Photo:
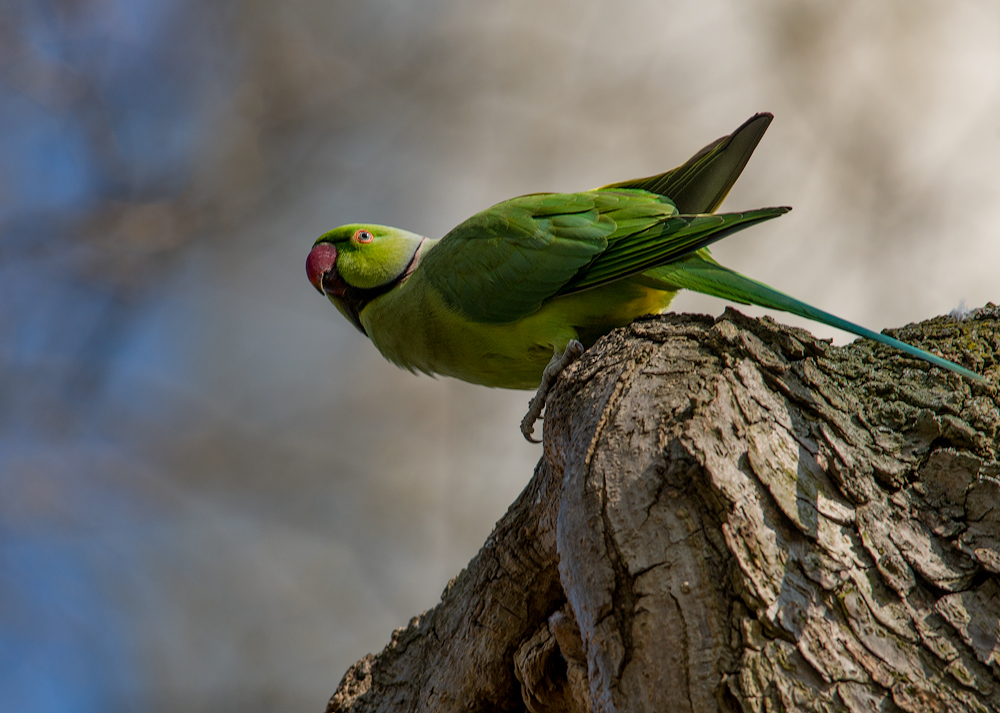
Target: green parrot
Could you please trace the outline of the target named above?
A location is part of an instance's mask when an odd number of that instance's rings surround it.
[[[785,206],[734,213],[715,213],[742,171],[773,117],[761,112],[730,134],[708,145],[679,167],[655,176],[626,181],[579,193],[537,193],[509,199],[474,215],[437,240],[395,228],[371,224],[346,224],[322,235],[314,244],[306,263],[308,279],[391,361],[411,371],[447,375],[485,386],[539,390],[521,427],[528,440],[544,405],[545,393],[562,367],[605,334],[641,316],[663,312],[680,289],[693,290],[743,304],[751,304],[799,315],[894,347],[906,353],[980,382],[986,379],[952,362],[831,315],[720,265],[709,255],[708,246],[721,238],[789,211]]]

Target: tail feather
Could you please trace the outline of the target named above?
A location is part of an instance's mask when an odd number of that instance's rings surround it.
[[[661,267],[649,273],[677,288],[687,289],[748,305],[754,305],[786,312],[834,327],[848,332],[895,348],[907,354],[981,383],[990,383],[986,378],[948,360],[889,336],[875,332],[814,307],[720,265],[702,252]]]

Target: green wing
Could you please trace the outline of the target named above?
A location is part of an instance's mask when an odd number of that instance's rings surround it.
[[[738,231],[785,213],[790,209],[786,207],[777,207],[737,213],[701,215],[675,215],[635,233],[626,233],[610,240],[608,248],[559,290],[558,295],[570,294],[613,282],[681,258]]]
[[[602,190],[573,194],[536,194],[508,200],[469,219],[450,232],[424,257],[421,266],[425,277],[450,307],[475,322],[511,323],[536,311],[546,300],[606,284],[682,257],[740,229],[784,213],[787,208],[772,208],[738,214],[698,216],[679,216],[674,205],[663,197],[640,190]]]
[[[689,255],[673,263],[656,268],[649,276],[663,282],[658,285],[661,289],[688,289],[739,303],[775,309],[804,317],[895,348],[908,354],[981,383],[990,383],[985,378],[948,360],[886,335],[875,332],[826,312],[778,291],[766,285],[720,265],[704,252]]]
[[[535,311],[581,268],[606,249],[608,237],[617,229],[615,221],[602,215],[593,196],[583,194],[534,194],[505,201],[464,221],[444,237],[421,261],[421,271],[450,307],[474,321],[492,323],[512,322]]]
[[[760,113],[748,120],[730,135],[721,138],[705,147],[682,165],[665,173],[650,177],[630,180],[605,186],[602,190],[622,188],[643,190],[669,197],[681,214],[693,214],[714,213],[721,204],[744,168],[773,118],[770,113]]]

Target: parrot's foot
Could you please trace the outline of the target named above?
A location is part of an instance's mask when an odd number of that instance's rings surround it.
[[[540,418],[545,405],[547,395],[558,376],[566,367],[581,356],[584,352],[585,348],[582,343],[574,339],[569,341],[562,353],[555,353],[543,372],[541,382],[534,396],[529,403],[529,408],[521,423],[521,431],[528,442],[539,443],[540,441],[533,438],[534,423]]]

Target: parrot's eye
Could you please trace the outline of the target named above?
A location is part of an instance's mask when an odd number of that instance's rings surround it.
[[[361,243],[368,243],[373,242],[374,238],[373,234],[369,231],[364,229],[359,229],[354,233],[353,238],[356,242]]]

